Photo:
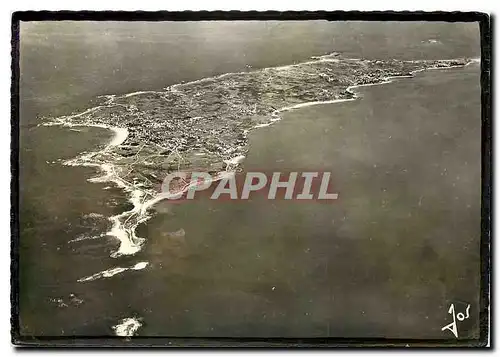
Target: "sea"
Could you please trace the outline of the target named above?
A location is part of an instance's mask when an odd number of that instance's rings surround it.
[[[20,34],[20,159],[19,324],[23,336],[48,337],[156,336],[161,337],[320,337],[453,338],[451,331],[441,329],[451,322],[450,304],[463,313],[469,304],[469,317],[458,325],[459,338],[477,337],[479,329],[481,133],[480,66],[478,60],[463,68],[430,70],[386,84],[357,88],[358,100],[300,108],[286,113],[281,121],[251,132],[244,171],[270,170],[319,169],[330,172],[340,200],[330,204],[255,200],[240,202],[197,200],[179,205],[159,204],[152,218],[137,228],[137,235],[146,239],[141,251],[133,255],[113,257],[120,241],[107,234],[112,225],[109,218],[133,208],[125,192],[111,182],[91,182],[100,175],[98,168],[63,165],[64,160],[105,147],[116,134],[104,128],[43,126],[44,120],[92,108],[100,96],[150,90],[217,75],[303,62],[314,56],[337,52],[348,58],[387,59],[448,59],[481,57],[478,24],[454,23],[285,21],[205,22],[45,22],[21,23]]]

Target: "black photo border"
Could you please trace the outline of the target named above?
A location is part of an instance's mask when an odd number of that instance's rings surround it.
[[[493,309],[491,304],[493,292],[491,288],[492,268],[492,156],[493,141],[491,61],[493,56],[492,37],[493,18],[488,14],[477,12],[448,12],[336,11],[198,11],[171,12],[165,11],[131,11],[25,11],[12,13],[11,64],[12,75],[11,84],[11,340],[14,345],[29,347],[226,347],[290,348],[367,347],[373,348],[384,347],[429,347],[434,348],[493,347],[492,323]],[[481,259],[480,310],[480,333],[478,339],[396,339],[374,338],[230,338],[226,337],[214,338],[189,338],[181,336],[161,337],[132,337],[94,336],[73,338],[61,336],[24,336],[20,334],[19,317],[19,132],[19,82],[20,78],[19,55],[19,26],[21,21],[64,21],[191,21],[214,20],[278,20],[379,21],[433,21],[456,22],[478,22],[480,27],[481,45],[481,115],[482,119],[481,136],[481,238],[480,249]]]

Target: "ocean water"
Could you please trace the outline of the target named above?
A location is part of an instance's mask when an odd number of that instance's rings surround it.
[[[106,146],[113,133],[95,128],[68,129],[36,126],[41,115],[61,115],[90,106],[98,95],[147,90],[217,74],[291,63],[337,50],[349,57],[419,59],[479,57],[478,27],[470,24],[281,23],[252,22],[246,23],[195,23],[145,24],[95,23],[23,24],[21,28],[21,154],[20,323],[22,334],[40,336],[100,336],[118,333],[112,326],[129,324],[140,336],[323,336],[450,337],[440,330],[447,322],[448,303],[471,303],[474,318],[461,325],[461,338],[476,334],[479,280],[480,162],[480,117],[479,66],[423,73],[412,79],[400,79],[390,84],[359,89],[362,99],[353,102],[304,108],[288,113],[282,122],[253,132],[244,169],[330,168],[342,199],[332,205],[274,202],[227,203],[199,201],[174,207],[162,204],[154,218],[138,228],[141,236],[148,238],[144,247],[137,255],[116,259],[109,257],[119,242],[102,234],[110,228],[107,218],[131,208],[122,191],[111,184],[87,182],[98,174],[94,168],[61,166],[61,160]],[[108,277],[84,280],[106,270]]]
[[[141,257],[151,262],[151,286],[158,286],[167,281],[165,291],[155,290],[145,320],[154,324],[141,330],[145,334],[173,335],[180,330],[182,335],[323,337],[328,336],[358,337],[445,338],[441,328],[447,320],[449,304],[472,304],[471,319],[462,325],[460,337],[472,337],[478,330],[480,210],[480,123],[479,65],[462,69],[425,72],[412,79],[401,79],[389,84],[358,89],[362,98],[358,101],[311,107],[287,113],[282,121],[250,134],[250,150],[243,167],[249,171],[267,170],[284,171],[308,167],[330,171],[339,200],[329,204],[254,200],[249,203],[198,201],[175,205],[148,222],[141,234],[164,238],[151,239]],[[186,231],[182,241],[171,241],[165,232]],[[173,325],[162,323],[163,311],[171,311]],[[163,296],[168,305],[152,309],[157,296]]]

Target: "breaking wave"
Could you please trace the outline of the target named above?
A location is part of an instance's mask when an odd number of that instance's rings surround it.
[[[120,323],[112,327],[114,331],[116,336],[124,337],[128,337],[133,336],[136,332],[142,325],[141,318],[131,317],[129,318],[125,318],[120,321]]]
[[[149,263],[147,262],[140,262],[130,267],[119,267],[108,269],[104,271],[96,273],[90,276],[79,279],[78,278],[78,282],[85,282],[103,278],[109,278],[113,276],[124,272],[128,270],[141,270],[147,267]]]

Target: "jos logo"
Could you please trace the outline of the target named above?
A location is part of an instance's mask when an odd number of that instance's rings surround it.
[[[453,319],[453,322],[441,328],[442,331],[447,330],[451,331],[454,335],[457,339],[458,337],[458,333],[457,320],[461,322],[470,317],[469,311],[470,309],[470,304],[467,305],[467,307],[464,312],[462,312],[456,313],[454,304],[452,303],[449,308],[448,313],[452,315]]]

